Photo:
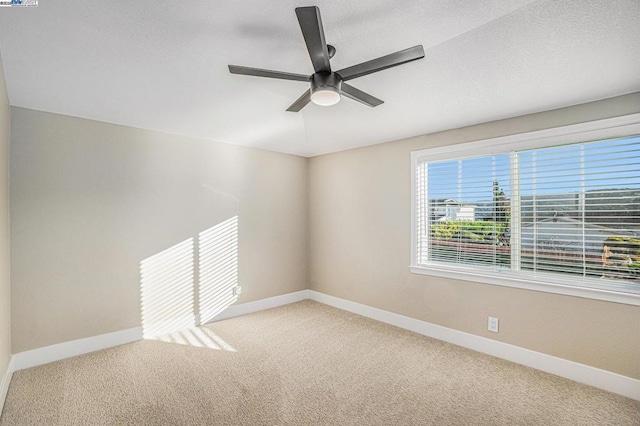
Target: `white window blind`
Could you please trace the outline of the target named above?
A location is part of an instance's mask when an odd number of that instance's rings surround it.
[[[636,137],[608,141],[585,143],[553,148],[527,151],[519,153],[519,166],[521,201],[521,249],[523,270],[542,271],[594,278],[612,278],[637,283],[640,289],[640,138]]]
[[[420,252],[422,262],[444,262],[467,265],[478,265],[493,269],[502,268],[510,264],[509,228],[510,210],[510,155],[499,155],[430,163],[423,162],[419,168],[423,187],[422,198],[424,221]]]
[[[415,169],[415,263],[419,266],[445,266],[486,273],[550,279],[559,283],[640,294],[640,136],[629,136],[615,139],[569,144],[547,148],[525,149],[465,158],[452,158],[430,161],[429,156],[418,157]]]

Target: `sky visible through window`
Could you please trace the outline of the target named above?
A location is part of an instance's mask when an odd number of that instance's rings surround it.
[[[638,170],[640,166],[640,136],[626,138],[519,152],[520,184],[520,196],[540,195],[611,189],[640,189],[640,174]],[[441,199],[452,198],[459,202],[466,203],[487,202],[493,200],[494,180],[507,197],[511,198],[510,165],[510,154],[497,155],[442,162],[430,162],[429,167],[428,192],[430,199]]]

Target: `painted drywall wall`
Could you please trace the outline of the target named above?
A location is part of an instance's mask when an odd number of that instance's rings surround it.
[[[9,151],[10,129],[10,109],[2,60],[0,55],[0,382],[5,372],[11,355],[11,306],[9,244]]]
[[[144,279],[156,279],[164,273],[173,284],[167,288],[198,286],[205,278],[227,280],[230,268],[217,272],[203,265],[218,256],[201,243],[205,235],[213,245],[229,243],[229,224],[237,220],[237,277],[242,289],[238,304],[305,289],[307,285],[307,158],[217,143],[26,109],[11,107],[11,133],[13,148],[11,153],[12,313],[14,353],[66,341],[141,326],[141,295]],[[174,256],[154,265],[153,260],[160,252]],[[221,296],[214,287],[208,297],[230,297],[228,287]],[[228,231],[215,238],[216,228],[222,225]],[[184,262],[185,251],[197,260]],[[233,257],[225,250],[217,259]],[[204,298],[202,289],[193,299]],[[168,262],[174,270],[162,270]],[[170,298],[180,299],[181,295],[171,293]]]
[[[471,282],[419,275],[410,273],[410,152],[415,150],[519,133],[640,112],[640,92],[607,100],[378,145],[311,158],[309,166],[310,288],[331,295],[477,335],[486,337],[640,379],[640,307]],[[500,318],[500,334],[487,332],[487,319],[489,315]]]

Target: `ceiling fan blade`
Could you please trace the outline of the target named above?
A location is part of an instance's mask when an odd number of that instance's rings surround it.
[[[422,58],[425,56],[423,46],[419,45],[397,52],[375,59],[337,71],[335,72],[340,75],[344,81],[347,81],[353,79],[376,72]]]
[[[286,111],[293,112],[298,112],[311,101],[311,92],[312,91],[308,90],[300,96]]]
[[[330,58],[327,45],[325,38],[319,9],[314,6],[309,7],[298,7],[295,10],[306,44],[315,72],[331,72],[330,63]]]
[[[235,74],[263,77],[289,80],[309,82],[309,76],[304,75],[285,72],[268,70],[234,65],[228,65],[230,73]]]
[[[381,100],[346,83],[342,83],[341,88],[342,94],[347,97],[351,99],[362,103],[370,107],[375,107],[380,105],[385,102]]]

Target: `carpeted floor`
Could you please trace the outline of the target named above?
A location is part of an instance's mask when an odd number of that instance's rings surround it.
[[[12,379],[0,425],[347,425],[640,425],[640,402],[626,398],[416,334],[310,301],[302,302],[219,322],[167,339],[192,345],[147,340],[16,372]]]

